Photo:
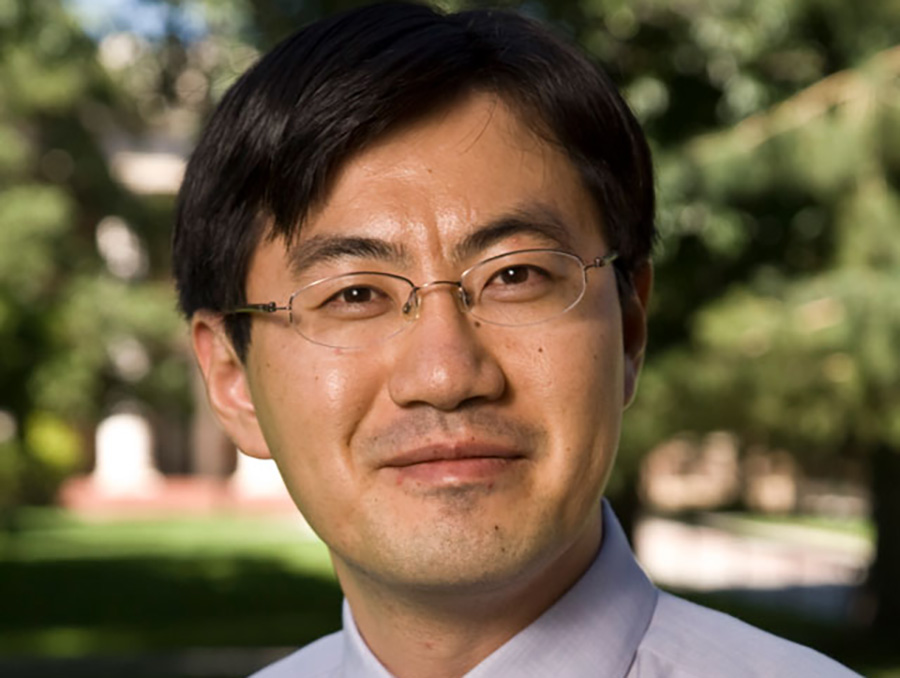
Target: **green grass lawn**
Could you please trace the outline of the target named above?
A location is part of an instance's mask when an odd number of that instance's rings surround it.
[[[233,517],[197,518],[158,521],[82,522],[55,511],[35,510],[22,516],[22,529],[15,535],[0,534],[0,653],[73,656],[102,652],[130,652],[201,646],[298,646],[340,627],[340,594],[332,573],[326,548],[293,522]]]
[[[15,534],[0,534],[0,654],[72,657],[112,653],[131,654],[201,647],[297,647],[339,628],[341,594],[332,573],[327,550],[295,521],[227,516],[163,520],[86,522],[54,510],[31,510],[21,515],[21,529]],[[753,607],[720,594],[686,594],[689,598],[727,612],[777,634],[820,649],[873,678],[900,678],[900,652],[895,641],[868,637],[864,631],[803,619],[776,609]]]
[[[864,518],[841,518],[813,515],[790,515],[743,513],[729,513],[729,517],[751,524],[780,527],[798,527],[836,534],[854,536],[874,543],[875,537],[875,527],[871,520]]]

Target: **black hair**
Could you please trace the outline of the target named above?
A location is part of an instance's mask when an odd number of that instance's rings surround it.
[[[635,266],[649,258],[655,238],[653,176],[650,155],[642,130],[609,78],[579,51],[536,22],[511,12],[481,9],[446,15],[422,4],[391,3],[367,6],[315,22],[287,38],[262,58],[229,89],[208,124],[190,161],[178,199],[172,261],[182,310],[189,317],[197,310],[225,311],[244,305],[246,276],[252,254],[263,236],[292,241],[311,207],[327,198],[330,180],[345,161],[387,131],[446,106],[470,92],[482,90],[498,94],[536,130],[565,150],[599,207],[608,244],[620,254],[616,269],[627,283]],[[226,328],[239,356],[244,359],[250,339],[250,318],[243,314],[226,315]]]

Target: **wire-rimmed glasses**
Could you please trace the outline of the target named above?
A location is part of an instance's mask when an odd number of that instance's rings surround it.
[[[403,276],[385,272],[361,271],[326,277],[310,283],[294,292],[283,306],[275,302],[248,304],[225,313],[271,313],[287,310],[291,324],[300,335],[310,342],[328,347],[350,349],[375,345],[399,333],[418,317],[424,293],[440,286],[455,288],[460,308],[477,320],[489,324],[512,327],[535,325],[562,315],[579,303],[585,293],[588,269],[605,267],[616,259],[616,252],[597,257],[587,264],[577,255],[558,249],[524,249],[488,258],[465,270],[458,281],[437,280],[418,286]]]

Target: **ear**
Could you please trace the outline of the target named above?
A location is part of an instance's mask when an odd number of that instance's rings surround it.
[[[624,403],[627,408],[633,400],[636,392],[638,378],[643,362],[647,338],[647,310],[653,283],[653,269],[650,261],[646,260],[638,265],[632,273],[630,285],[624,287],[621,300],[624,358]]]
[[[191,319],[191,335],[194,352],[203,375],[210,404],[221,425],[238,448],[247,455],[258,458],[271,458],[270,454],[258,422],[247,379],[246,367],[237,355],[231,341],[226,333],[221,316],[207,311],[197,311]]]

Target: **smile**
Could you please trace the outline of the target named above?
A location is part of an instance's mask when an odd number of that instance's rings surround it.
[[[495,445],[469,444],[465,445],[435,446],[424,447],[406,452],[397,456],[384,465],[383,470],[392,476],[398,485],[408,482],[412,482],[418,485],[447,485],[454,486],[486,483],[490,484],[525,460],[525,456],[520,451]]]

